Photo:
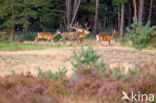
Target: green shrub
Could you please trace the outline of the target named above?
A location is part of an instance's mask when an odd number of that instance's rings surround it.
[[[147,45],[152,45],[156,46],[155,43],[156,45],[156,28],[155,26],[151,27],[150,24],[150,22],[148,22],[144,25],[136,20],[137,19],[133,19],[133,23],[126,29],[127,31],[126,38],[131,41],[133,45],[135,48],[139,48],[139,49],[149,46]]]
[[[41,77],[52,78],[57,79],[57,80],[61,78],[66,74],[67,70],[65,67],[63,68],[58,68],[58,71],[54,72],[50,71],[50,70],[46,72],[43,72],[39,67],[38,72],[38,76]]]
[[[120,69],[114,69],[112,73],[112,77],[114,77],[118,79],[120,79],[123,75]]]
[[[23,40],[31,41],[35,40],[35,38],[37,35],[37,33],[33,32],[21,33],[23,32],[16,32],[15,35],[15,39],[13,40],[18,41],[25,41]]]
[[[74,55],[73,56],[74,62],[72,62],[73,66],[77,68],[81,66],[85,67],[87,71],[88,68],[89,70],[92,69],[100,69],[100,72],[105,72],[107,68],[105,66],[103,63],[103,60],[100,59],[101,56],[99,54],[95,53],[92,46],[88,46],[88,48],[86,51],[82,45],[80,52],[73,52]]]
[[[7,33],[5,32],[0,32],[0,42],[6,42],[7,40]]]
[[[35,37],[38,35],[36,33],[30,32],[28,33],[27,33],[22,36],[22,40],[35,40]]]

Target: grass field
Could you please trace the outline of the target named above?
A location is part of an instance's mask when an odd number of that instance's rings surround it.
[[[38,44],[24,43],[11,43],[7,42],[9,43],[0,43],[0,50],[37,50],[41,49],[54,48],[63,48],[68,47],[63,45],[59,45],[45,44]]]

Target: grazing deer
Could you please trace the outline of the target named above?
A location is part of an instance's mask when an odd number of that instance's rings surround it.
[[[98,41],[102,40],[100,41],[108,41],[110,46],[110,42],[115,34],[116,34],[116,30],[114,30],[113,29],[112,34],[107,34],[103,33],[99,34],[96,35],[96,40]]]
[[[57,35],[62,33],[58,30],[57,30],[55,34],[47,32],[41,32],[37,33],[37,37],[35,39],[34,43],[35,43],[40,39],[47,39],[47,44],[49,40],[50,41],[54,44],[55,44],[53,40],[53,38]]]

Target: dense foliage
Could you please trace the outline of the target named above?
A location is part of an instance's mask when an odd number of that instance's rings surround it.
[[[151,27],[150,24],[150,22],[148,22],[144,25],[136,20],[137,19],[134,19],[132,24],[127,28],[127,33],[126,35],[129,41],[130,39],[131,41],[136,48],[142,48],[147,46],[148,45],[152,45],[156,46],[156,28],[155,26]]]
[[[16,28],[19,30],[23,28],[24,29],[28,29],[30,25],[36,25],[33,27],[37,26],[33,30],[40,27],[40,28],[44,27],[45,23],[47,25],[51,25],[55,22],[56,18],[55,20],[56,16],[59,21],[59,18],[52,8],[56,7],[55,6],[55,1],[53,0],[32,0],[1,0],[0,3],[1,4],[0,11],[0,18],[1,24],[0,26],[2,27],[9,28],[7,27],[17,26]]]
[[[12,27],[13,26],[15,26],[16,31],[52,31],[56,29],[57,28],[61,28],[61,29],[65,28],[66,22],[66,1],[68,0],[60,0],[62,1],[54,0],[4,0],[0,0],[0,6],[1,4],[0,11],[0,28],[3,29],[8,29]],[[120,5],[123,1],[127,7],[128,5],[129,7],[130,8],[125,8],[125,21],[126,26],[129,25],[129,20],[131,24],[131,18],[129,19],[130,14],[132,17],[132,12],[129,12],[129,15],[128,13],[129,9],[132,9],[132,2],[129,0],[100,0],[99,11],[99,30],[103,31],[103,29],[113,27],[117,29],[118,23],[118,14],[120,11]],[[95,10],[95,0],[82,0],[78,12],[77,16],[75,21],[79,21],[80,23],[89,22],[89,24],[93,26]],[[153,4],[152,21],[152,25],[155,25],[155,19],[154,21],[155,16],[154,13],[155,13],[154,9],[155,1]],[[146,1],[145,2],[145,11],[148,11],[150,2]],[[145,16],[145,20],[147,21],[148,16]]]

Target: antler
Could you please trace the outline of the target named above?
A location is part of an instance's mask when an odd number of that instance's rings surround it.
[[[88,23],[83,24],[85,25],[87,31],[88,30],[92,27],[87,25],[89,24]]]
[[[79,26],[78,22],[73,25],[75,26],[71,26],[70,24],[70,28],[73,29],[74,29],[79,32],[83,32],[83,29]]]
[[[76,22],[75,26],[79,28],[82,28],[82,26],[78,24],[80,23]]]

